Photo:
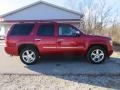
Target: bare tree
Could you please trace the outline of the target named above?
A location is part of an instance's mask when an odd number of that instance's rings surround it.
[[[80,6],[80,10],[82,10],[84,12],[85,16],[85,21],[84,19],[85,23],[86,31],[89,33],[93,33],[94,31],[95,35],[97,31],[99,35],[99,33],[101,33],[104,28],[107,27],[108,24],[110,23],[112,15],[111,14],[112,11],[114,7],[112,6],[114,5],[108,5],[106,1],[104,0],[90,0],[88,4],[88,1],[84,0],[81,0]]]
[[[115,13],[117,13],[114,10],[115,6],[114,4],[116,3],[111,4],[111,5],[106,2],[106,0],[75,0],[77,1],[73,0],[69,0],[69,1],[67,0],[66,3],[73,8],[74,8],[76,4],[79,4],[80,12],[83,12],[85,16],[84,17],[85,27],[85,31],[88,33],[96,34],[100,34],[104,31],[105,31],[106,28],[108,28],[108,26],[112,23],[115,27],[114,23],[115,23],[119,20],[113,20],[116,19]],[[119,16],[118,14],[117,18]]]

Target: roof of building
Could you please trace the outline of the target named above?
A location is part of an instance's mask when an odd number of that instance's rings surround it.
[[[51,3],[46,2],[46,1],[41,0],[37,2],[31,4],[18,9],[8,13],[1,15],[2,18],[3,16],[3,18],[10,15],[18,12],[28,8],[32,7],[41,3],[51,6],[56,8],[61,9],[65,11],[73,13],[81,16],[82,18],[84,15],[76,11],[72,10],[59,6],[56,5]]]

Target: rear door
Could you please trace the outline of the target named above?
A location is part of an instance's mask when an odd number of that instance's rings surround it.
[[[38,30],[36,34],[35,41],[39,49],[40,53],[41,54],[45,55],[46,54],[52,54],[56,53],[56,43],[55,28],[55,24],[49,24],[45,23],[47,24],[40,24]]]

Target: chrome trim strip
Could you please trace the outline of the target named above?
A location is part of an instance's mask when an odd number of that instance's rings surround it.
[[[55,49],[58,47],[42,47],[44,48],[48,48],[46,49],[54,48],[52,49],[56,48]]]
[[[79,49],[83,47],[57,47],[60,48],[65,49],[63,48],[70,49]]]
[[[57,49],[55,48],[66,49],[79,49],[83,47],[44,47],[42,48],[47,48],[48,49],[52,48],[55,49],[53,48]]]

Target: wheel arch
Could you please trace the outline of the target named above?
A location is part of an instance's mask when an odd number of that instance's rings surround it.
[[[21,44],[20,46],[19,44],[18,51],[19,56],[21,51],[21,50],[27,47],[31,47],[36,49],[38,52],[39,53],[38,47],[34,44]]]
[[[91,48],[95,46],[98,46],[103,48],[104,49],[105,49],[107,56],[108,54],[108,52],[107,45],[101,44],[92,44],[87,48],[87,52],[86,55],[90,49]]]

